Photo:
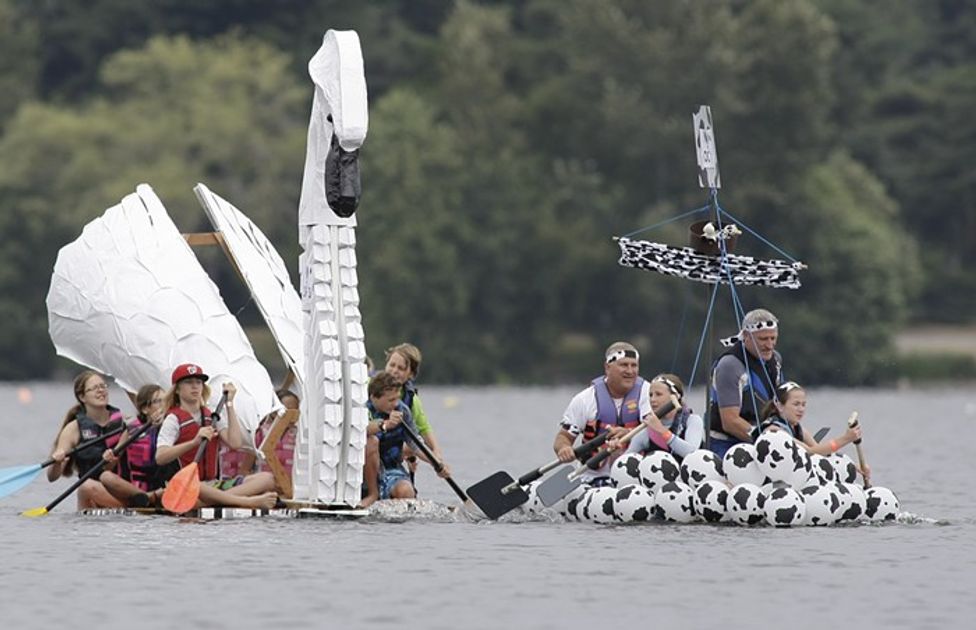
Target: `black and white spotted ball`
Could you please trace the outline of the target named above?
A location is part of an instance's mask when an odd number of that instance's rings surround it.
[[[753,526],[761,524],[765,519],[764,504],[765,498],[758,485],[750,483],[743,483],[735,486],[729,490],[726,499],[726,510],[731,520],[741,525]]]
[[[698,449],[684,457],[680,465],[680,472],[682,481],[689,485],[692,489],[696,489],[702,482],[709,480],[724,481],[724,475],[722,469],[722,460],[712,451],[705,449]]]
[[[831,459],[825,456],[817,454],[810,454],[812,468],[814,473],[817,478],[820,485],[824,485],[830,483],[834,483],[838,478]]]
[[[626,453],[615,460],[611,466],[610,477],[616,487],[621,487],[636,483],[641,483],[640,470],[639,466],[644,457],[638,453]]]
[[[857,480],[858,470],[852,459],[844,453],[834,453],[830,458],[837,475],[837,481],[844,483],[853,483]]]
[[[617,489],[614,501],[614,510],[616,519],[624,523],[635,522],[644,522],[651,519],[654,505],[654,498],[652,493],[644,488],[642,484],[630,484]]]
[[[856,484],[844,484],[851,497],[851,502],[846,511],[842,515],[840,519],[850,521],[856,521],[866,519],[867,501],[867,497],[863,489]]]
[[[531,514],[540,514],[546,507],[542,502],[538,495],[537,490],[540,483],[539,481],[534,481],[524,488],[530,499],[522,506],[524,510]]]
[[[668,521],[682,523],[689,523],[694,521],[696,517],[694,506],[694,498],[692,489],[685,483],[678,481],[671,481],[661,486],[656,493],[654,499],[655,503],[654,512],[658,518]]]
[[[667,483],[678,480],[680,476],[680,467],[672,455],[663,451],[655,451],[644,457],[639,466],[641,482],[645,487],[654,492]]]
[[[793,487],[775,487],[765,498],[764,510],[767,523],[775,527],[789,527],[802,524],[805,517],[805,503],[801,495]]]
[[[826,526],[834,524],[839,520],[840,508],[840,501],[829,485],[812,484],[805,487],[800,491],[805,503],[805,516],[802,524],[812,526]]]
[[[756,451],[754,445],[747,443],[739,443],[732,446],[725,454],[722,465],[726,478],[733,486],[747,483],[760,486],[764,483],[765,475],[759,468],[756,459]]]
[[[617,489],[610,486],[605,486],[592,489],[587,493],[590,497],[584,508],[584,515],[586,519],[592,522],[602,524],[608,524],[615,521],[614,504]]]
[[[694,490],[694,508],[696,513],[706,521],[714,523],[729,519],[726,508],[728,489],[724,480],[720,481],[709,479],[701,482]]]
[[[803,475],[804,468],[808,478],[811,471],[808,459],[804,460],[794,439],[786,431],[777,431],[767,430],[755,442],[758,466],[761,472],[772,481],[781,481],[791,485],[797,484],[797,478]],[[805,486],[805,477],[800,483]]]
[[[890,489],[878,486],[870,487],[866,492],[867,503],[866,514],[871,521],[883,521],[896,519],[900,507],[899,502],[896,496]]]
[[[838,520],[842,520],[851,508],[854,498],[848,484],[838,482],[829,485],[836,494],[840,502],[839,513],[837,514]]]
[[[587,489],[586,485],[580,485],[573,489],[565,496],[551,507],[568,520],[581,520],[581,515],[577,516],[577,507],[579,506],[580,500],[585,494]]]

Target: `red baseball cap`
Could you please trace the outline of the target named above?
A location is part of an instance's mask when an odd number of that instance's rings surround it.
[[[172,374],[172,384],[175,385],[180,381],[187,378],[198,378],[205,382],[209,379],[209,377],[200,366],[190,363],[185,363],[176,367]]]

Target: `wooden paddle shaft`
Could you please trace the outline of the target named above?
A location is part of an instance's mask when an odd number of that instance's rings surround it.
[[[858,438],[854,442],[856,452],[862,472],[865,470],[866,462],[862,447],[862,439]],[[858,412],[854,411],[848,419],[848,427],[852,428],[859,427]],[[870,487],[870,483],[865,476],[865,488]]]

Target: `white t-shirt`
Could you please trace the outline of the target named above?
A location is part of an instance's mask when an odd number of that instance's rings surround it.
[[[598,410],[595,389],[592,384],[574,396],[567,407],[560,422],[560,427],[575,437],[581,434],[587,422],[596,418]],[[642,385],[639,397],[639,414],[642,419],[652,412],[650,401],[650,384],[646,379]],[[584,482],[597,477],[608,476],[609,464],[615,458],[611,458],[598,471],[586,470],[581,477]],[[611,398],[619,415],[623,398]]]
[[[179,421],[175,415],[171,413],[166,415],[160,427],[157,439],[157,447],[166,446],[174,446],[177,442],[181,426]],[[218,433],[229,426],[223,416],[214,426]],[[193,422],[200,426],[202,417],[198,414],[186,423]]]

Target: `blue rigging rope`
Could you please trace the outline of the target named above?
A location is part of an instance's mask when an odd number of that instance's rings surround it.
[[[634,235],[666,225],[683,218],[708,210],[710,206],[708,205],[683,213],[672,218],[634,231],[624,235],[620,238],[629,238]]]

